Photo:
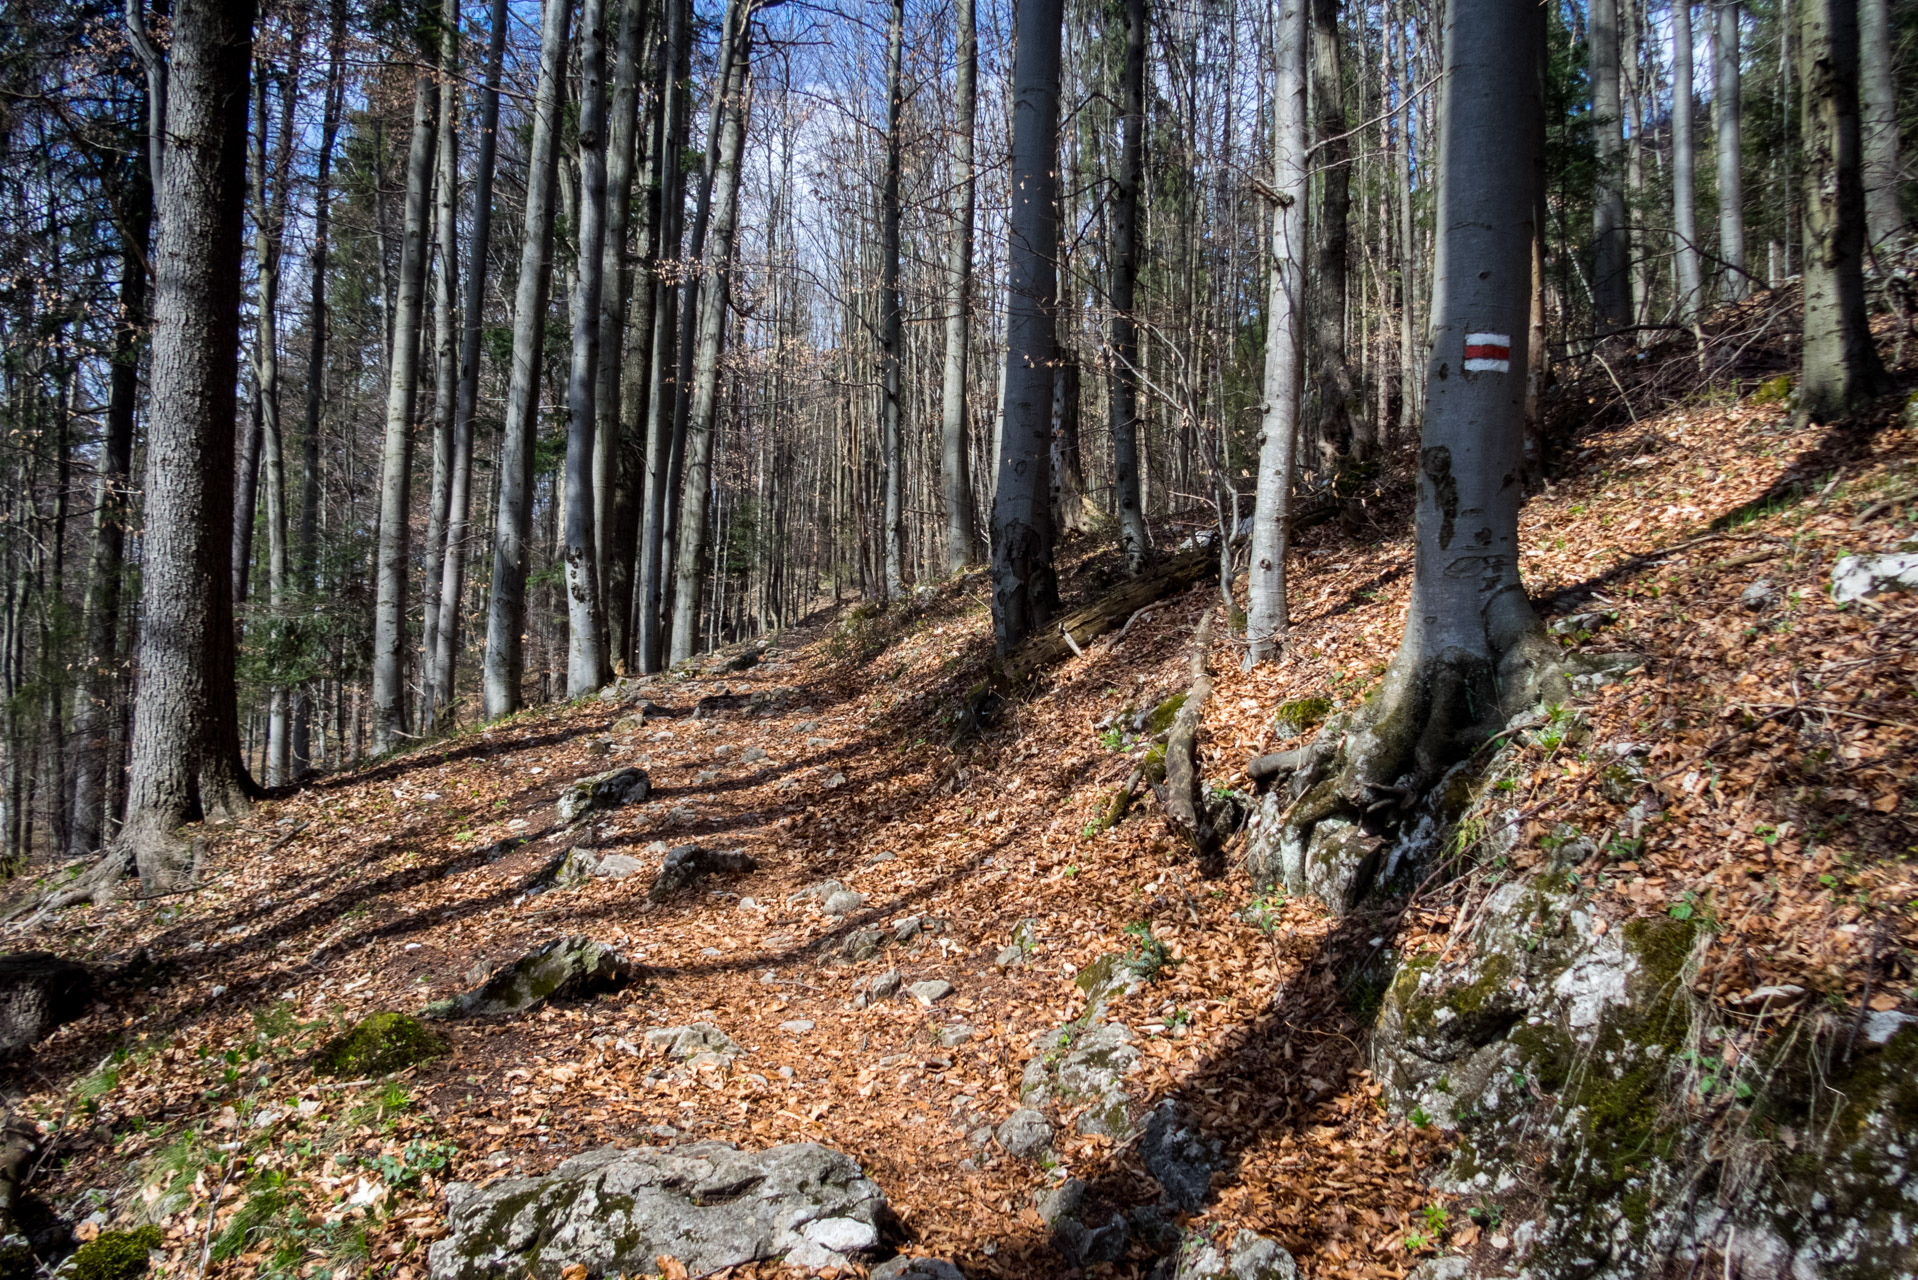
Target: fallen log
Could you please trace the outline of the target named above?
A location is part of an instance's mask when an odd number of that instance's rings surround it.
[[[1221,846],[1202,794],[1202,783],[1197,757],[1197,735],[1204,708],[1213,684],[1208,668],[1212,631],[1212,611],[1207,609],[1196,629],[1191,665],[1192,682],[1170,728],[1165,749],[1165,781],[1155,789],[1162,804],[1168,829],[1192,850],[1206,875],[1218,874]]]
[[[1217,574],[1219,557],[1212,547],[1199,547],[1174,557],[1126,581],[1102,597],[1055,620],[1046,631],[1022,643],[998,665],[1009,683],[1017,684],[1044,667],[1066,659],[1099,637],[1121,626],[1139,610]]]

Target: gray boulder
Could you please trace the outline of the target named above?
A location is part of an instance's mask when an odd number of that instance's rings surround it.
[[[873,1268],[869,1274],[870,1280],[965,1280],[964,1273],[952,1263],[942,1259],[900,1256]]]
[[[644,801],[650,793],[650,779],[646,771],[636,766],[626,766],[579,779],[569,784],[561,791],[557,803],[557,816],[562,825],[572,825],[593,813]]]
[[[576,935],[557,938],[496,970],[481,986],[456,998],[445,1012],[467,1016],[494,1016],[520,1012],[554,999],[576,998],[620,986],[642,973],[644,968],[591,938]]]
[[[1177,1103],[1168,1098],[1153,1109],[1146,1120],[1139,1150],[1147,1170],[1161,1185],[1166,1205],[1177,1210],[1191,1212],[1204,1204],[1209,1195],[1211,1173],[1222,1166],[1220,1146],[1202,1135]]]
[[[822,903],[822,910],[825,914],[833,916],[842,916],[856,911],[862,907],[866,900],[865,895],[851,890],[842,890],[831,895]]]
[[[997,1129],[996,1135],[1001,1146],[1013,1156],[1026,1159],[1036,1159],[1051,1146],[1053,1127],[1042,1111],[1023,1106],[1011,1114]]]
[[[1835,602],[1843,604],[1867,598],[1888,591],[1918,591],[1918,552],[1843,557],[1835,563],[1832,573],[1832,595]]]
[[[1043,1042],[1052,1046],[1028,1064],[1021,1083],[1020,1101],[1028,1107],[1041,1107],[1054,1100],[1063,1106],[1075,1107],[1090,1103],[1080,1115],[1076,1127],[1080,1133],[1099,1133],[1121,1141],[1132,1133],[1131,1099],[1124,1087],[1124,1080],[1136,1067],[1140,1056],[1129,1030],[1120,1023],[1101,1023],[1078,1035],[1069,1027]]]
[[[740,1046],[718,1028],[710,1024],[700,1023],[673,1027],[651,1028],[644,1033],[643,1044],[648,1052],[662,1053],[670,1060],[696,1066],[705,1063],[726,1063],[741,1053]]]
[[[458,1181],[447,1186],[448,1235],[429,1247],[430,1280],[517,1280],[522,1276],[556,1280],[569,1268],[583,1265],[591,1275],[653,1273],[661,1256],[675,1258],[693,1276],[756,1261],[781,1260],[791,1267],[845,1268],[878,1254],[886,1197],[849,1156],[816,1144],[802,1142],[749,1153],[724,1143],[706,1142],[673,1147],[603,1148],[569,1159],[543,1178],[504,1179],[483,1187]]]
[[[1247,1230],[1239,1230],[1226,1245],[1199,1235],[1189,1236],[1178,1253],[1154,1274],[1170,1280],[1298,1280],[1299,1270],[1291,1254],[1275,1241]]]
[[[708,876],[717,873],[741,873],[756,870],[757,862],[742,851],[716,851],[695,844],[680,846],[669,850],[647,895],[651,901],[661,901],[682,890],[694,887]]]
[[[83,965],[42,951],[0,954],[0,1058],[15,1056],[63,1024],[79,1018],[94,998],[96,983],[95,973]]]
[[[570,850],[560,862],[550,879],[556,887],[568,887],[582,884],[594,879],[624,879],[645,870],[645,864],[630,855],[615,853],[602,853],[583,843]]]
[[[1086,1202],[1087,1184],[1081,1179],[1071,1178],[1040,1198],[1036,1209],[1043,1221],[1051,1228],[1053,1246],[1074,1265],[1085,1266],[1100,1262],[1117,1262],[1124,1258],[1131,1241],[1130,1225],[1122,1214],[1112,1213],[1101,1223]],[[1085,1219],[1089,1217],[1095,1220],[1089,1225]]]

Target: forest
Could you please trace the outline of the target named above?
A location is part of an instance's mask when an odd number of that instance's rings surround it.
[[[1918,3],[1883,0],[11,0],[0,14],[0,932],[0,1274],[431,1277],[1038,1276],[1916,1276],[1904,1170],[1918,1014],[1913,608],[1918,606]]]

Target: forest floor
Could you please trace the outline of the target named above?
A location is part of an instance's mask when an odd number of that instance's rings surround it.
[[[243,823],[205,831],[204,887],[181,896],[70,910],[10,944],[132,967],[93,1009],[8,1070],[14,1105],[49,1133],[35,1196],[90,1236],[102,1226],[157,1221],[174,1275],[361,1273],[415,1280],[442,1222],[441,1185],[543,1170],[589,1147],[697,1136],[757,1146],[812,1139],[852,1154],[891,1198],[910,1252],[949,1257],[975,1276],[1060,1275],[1033,1194],[1070,1174],[1119,1208],[1155,1197],[1134,1145],[1065,1131],[1047,1169],[967,1139],[1012,1111],[1034,1039],[1080,1011],[1076,972],[1111,952],[1157,959],[1157,979],[1113,1006],[1143,1049],[1135,1099],[1181,1098],[1230,1155],[1194,1225],[1244,1225],[1280,1239],[1311,1277],[1401,1276],[1433,1251],[1495,1247],[1425,1180],[1447,1152],[1436,1132],[1386,1114],[1364,1060],[1364,1028],[1379,992],[1335,979],[1355,947],[1435,947],[1504,868],[1482,866],[1385,915],[1337,923],[1313,903],[1257,894],[1239,863],[1206,880],[1167,833],[1149,795],[1109,831],[1095,821],[1141,745],[1102,727],[1112,713],[1184,690],[1194,623],[1219,597],[1200,584],[1048,673],[957,755],[948,745],[953,710],[990,655],[987,586],[974,572],[885,611],[851,608],[779,634],[754,667],[650,681],[640,692],[681,713],[714,692],[754,695],[740,711],[617,726],[632,707],[588,698],[454,736],[264,803]],[[1643,670],[1561,713],[1518,745],[1519,866],[1579,833],[1592,843],[1579,877],[1608,921],[1683,912],[1716,930],[1697,987],[1751,1043],[1793,1000],[1918,1013],[1909,961],[1918,940],[1918,595],[1835,606],[1828,587],[1839,556],[1893,550],[1913,536],[1918,436],[1893,400],[1870,422],[1797,428],[1773,388],[1750,380],[1634,419],[1596,407],[1523,513],[1525,579],[1568,648],[1643,655]],[[1201,754],[1208,784],[1246,789],[1245,760],[1280,746],[1274,707],[1309,694],[1348,706],[1374,688],[1397,642],[1413,564],[1407,504],[1383,504],[1359,526],[1308,531],[1293,560],[1293,645],[1283,661],[1246,675],[1221,627]],[[643,962],[646,979],[619,992],[501,1020],[441,1023],[451,1053],[384,1081],[334,1082],[313,1074],[312,1049],[347,1024],[377,1010],[415,1011],[557,935],[589,935]],[[650,771],[653,799],[600,815],[596,850],[640,855],[656,841],[747,851],[759,866],[653,904],[646,874],[539,892],[542,871],[579,836],[558,826],[553,802],[565,782],[626,762]],[[704,1022],[744,1046],[732,1069],[659,1074],[645,1030]],[[1604,767],[1626,743],[1647,749],[1666,818],[1632,835]],[[930,1008],[905,995],[855,1008],[856,985],[890,969],[955,988]],[[848,935],[918,916],[926,929],[859,962],[840,954]],[[1111,555],[1068,547],[1067,595],[1083,598],[1117,573]],[[834,918],[801,892],[830,878],[865,896],[859,910]],[[1032,945],[1020,963],[995,963],[1028,919]],[[1754,1009],[1751,991],[1790,984],[1802,992]]]

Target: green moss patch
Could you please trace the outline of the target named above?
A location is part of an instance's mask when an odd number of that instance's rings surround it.
[[[1274,713],[1274,727],[1282,738],[1302,735],[1324,721],[1330,714],[1333,708],[1330,699],[1320,696],[1309,696],[1289,700],[1281,704]]]
[[[148,1272],[148,1252],[163,1247],[164,1237],[160,1227],[150,1225],[131,1230],[104,1232],[79,1247],[65,1266],[74,1280],[131,1280]]]
[[[323,1075],[354,1078],[388,1074],[442,1055],[448,1048],[446,1040],[409,1015],[388,1011],[373,1013],[321,1047],[314,1060],[314,1070]]]
[[[1169,730],[1186,700],[1185,693],[1179,693],[1165,699],[1155,707],[1148,719],[1146,728],[1147,734],[1156,736]]]
[[[1750,404],[1759,405],[1779,404],[1788,401],[1793,391],[1793,380],[1789,374],[1781,374],[1760,384],[1748,399]]]

